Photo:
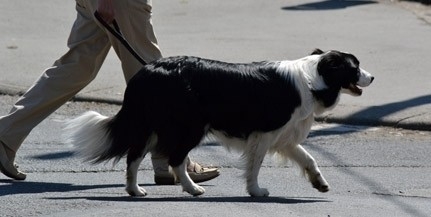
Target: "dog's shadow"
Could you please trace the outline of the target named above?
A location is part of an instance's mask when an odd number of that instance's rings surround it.
[[[152,197],[150,195],[143,197],[138,197],[122,196],[118,197],[98,196],[76,197],[51,197],[45,199],[60,200],[74,200],[83,199],[97,201],[132,202],[201,202],[206,203],[210,202],[223,203],[265,203],[288,204],[299,204],[312,203],[333,202],[324,198],[316,197],[296,197],[292,198],[284,197],[261,197],[239,196],[217,196],[219,197],[211,196],[189,196],[167,197]]]
[[[324,198],[316,197],[296,197],[292,198],[284,197],[262,197],[234,196],[231,197],[227,196],[205,196],[205,195],[196,197],[179,195],[178,197],[161,197],[157,195],[149,195],[145,197],[116,196],[116,193],[111,196],[95,196],[73,197],[44,197],[45,199],[54,200],[78,200],[82,199],[96,201],[133,202],[212,202],[220,202],[253,203],[267,203],[290,204],[312,203],[325,202],[333,202]],[[69,192],[89,190],[113,188],[124,188],[123,184],[88,185],[76,185],[68,183],[36,182],[26,181],[24,182],[8,180],[0,180],[0,197],[3,196],[19,194],[37,194],[59,192]],[[155,186],[155,184],[144,184],[143,186]]]

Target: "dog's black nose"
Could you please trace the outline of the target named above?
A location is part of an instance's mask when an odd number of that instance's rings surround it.
[[[372,76],[371,79],[370,84],[373,82],[374,78],[374,76]]]

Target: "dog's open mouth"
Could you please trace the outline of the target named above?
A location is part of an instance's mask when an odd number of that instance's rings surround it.
[[[348,88],[351,92],[359,96],[362,95],[362,89],[360,88],[355,84],[350,84]]]

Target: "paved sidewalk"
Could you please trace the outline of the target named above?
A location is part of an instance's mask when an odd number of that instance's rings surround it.
[[[343,96],[338,107],[317,120],[363,125],[381,125],[423,130],[431,130],[431,62],[428,57],[431,47],[431,13],[429,7],[419,7],[416,3],[407,2],[395,3],[384,0],[379,1],[363,0],[352,1],[334,0],[315,1],[309,0],[279,0],[269,1],[249,0],[246,5],[242,0],[179,0],[177,1],[154,1],[154,22],[159,41],[165,56],[180,55],[193,55],[233,62],[246,62],[273,59],[278,60],[299,58],[306,55],[314,48],[343,50],[355,54],[360,60],[363,68],[371,72],[377,79],[359,98]],[[0,27],[2,31],[0,38],[0,93],[13,94],[21,93],[28,88],[44,69],[49,66],[66,51],[66,39],[75,16],[74,1],[66,1],[59,5],[56,0],[33,1],[29,0],[17,1],[0,0]],[[96,80],[79,94],[78,99],[120,103],[125,87],[119,63],[115,55],[111,53]]]

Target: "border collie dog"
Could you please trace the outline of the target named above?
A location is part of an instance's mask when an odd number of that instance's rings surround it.
[[[184,191],[196,196],[204,193],[205,189],[193,182],[186,171],[185,159],[190,150],[198,146],[204,137],[209,136],[230,149],[242,151],[245,164],[246,191],[252,196],[269,196],[268,190],[258,186],[258,175],[263,159],[267,153],[275,153],[298,164],[304,172],[314,188],[321,192],[327,192],[330,188],[312,156],[299,144],[306,139],[314,120],[314,116],[334,107],[337,103],[341,92],[357,96],[362,94],[362,88],[371,84],[374,77],[359,67],[359,61],[354,55],[334,50],[325,52],[317,48],[308,56],[294,61],[269,61],[244,64],[223,62],[187,56],[163,58],[145,65],[129,82],[126,90],[122,107],[116,116],[108,117],[90,111],[67,123],[68,140],[77,147],[77,151],[85,160],[95,163],[111,160],[117,162],[127,154],[127,172],[126,191],[132,196],[146,196],[146,191],[137,185],[137,174],[139,165],[148,152],[159,153],[167,157],[174,176],[179,180]]]

